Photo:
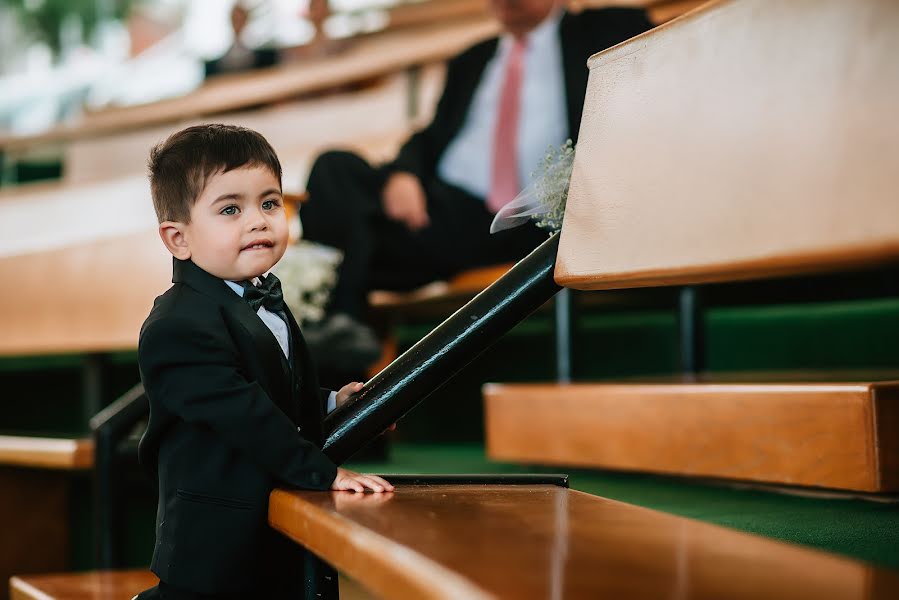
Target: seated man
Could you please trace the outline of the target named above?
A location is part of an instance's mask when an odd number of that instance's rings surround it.
[[[326,152],[313,165],[307,186],[310,198],[301,213],[306,239],[339,248],[345,253],[329,308],[329,317],[307,335],[313,346],[331,346],[339,340],[354,339],[360,359],[378,350],[370,333],[361,324],[369,289],[406,290],[449,277],[468,268],[518,260],[544,240],[547,234],[530,225],[490,235],[489,228],[496,211],[518,194],[552,145],[558,148],[568,137],[576,141],[587,83],[589,56],[651,28],[643,10],[614,8],[567,13],[556,0],[492,0],[491,6],[505,33],[476,45],[449,61],[444,90],[431,124],[411,137],[391,164],[376,167],[348,152]]]

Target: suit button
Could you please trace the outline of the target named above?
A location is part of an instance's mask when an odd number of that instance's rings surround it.
[[[317,485],[321,483],[321,476],[319,473],[315,472],[313,473],[312,473],[310,478],[312,483]]]
[[[297,432],[300,432],[301,431],[301,427],[298,426],[297,428]]]

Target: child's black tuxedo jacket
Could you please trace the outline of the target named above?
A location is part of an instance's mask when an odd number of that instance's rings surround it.
[[[139,366],[150,405],[149,425],[139,447],[141,461],[159,480],[159,501],[152,569],[166,584],[200,593],[225,594],[267,590],[273,595],[302,585],[301,550],[267,525],[269,492],[277,485],[319,490],[329,489],[337,467],[320,452],[325,399],[321,392],[301,334],[288,310],[292,365],[288,364],[273,334],[243,299],[223,282],[189,261],[174,260],[173,286],[157,300],[140,333]]]

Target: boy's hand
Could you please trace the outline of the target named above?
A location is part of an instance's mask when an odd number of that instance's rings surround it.
[[[340,407],[347,402],[352,395],[362,389],[364,383],[356,382],[352,382],[342,387],[337,393],[336,398],[336,407]]]
[[[353,394],[360,391],[363,387],[363,383],[357,382],[351,382],[340,389],[336,395],[336,408],[338,408],[347,402]],[[396,429],[396,423],[390,425],[386,431],[392,431]]]
[[[331,490],[340,491],[347,490],[361,493],[368,489],[378,493],[394,491],[394,486],[382,478],[375,475],[367,474],[362,474],[341,468],[338,468],[336,477],[330,488]]]

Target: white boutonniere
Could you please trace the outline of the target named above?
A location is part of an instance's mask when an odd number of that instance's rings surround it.
[[[541,165],[531,176],[532,182],[521,193],[498,212],[491,226],[491,233],[518,226],[531,220],[539,227],[552,233],[560,231],[564,215],[575,151],[573,142],[569,139],[560,147],[549,147]]]
[[[297,244],[289,245],[283,257],[272,270],[281,281],[284,299],[294,316],[301,325],[305,322],[317,321],[323,318],[326,304],[337,280],[337,268],[342,260],[342,253],[334,248],[300,240]]]

